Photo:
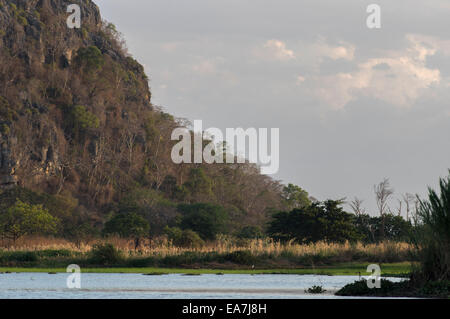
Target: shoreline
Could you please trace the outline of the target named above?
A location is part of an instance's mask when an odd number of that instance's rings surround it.
[[[366,270],[369,263],[348,263],[331,266],[292,268],[249,269],[247,268],[234,269],[206,268],[169,268],[147,267],[81,267],[81,273],[104,273],[127,274],[138,274],[140,273],[150,275],[183,274],[188,275],[214,274],[218,275],[227,274],[251,274],[255,275],[264,274],[308,275],[348,276],[359,276],[364,277],[370,275]],[[401,263],[386,263],[380,264],[382,271],[382,277],[404,277],[410,274],[411,268],[411,263],[407,262]],[[58,267],[2,267],[0,269],[0,273],[4,274],[11,273],[66,273],[66,269]]]

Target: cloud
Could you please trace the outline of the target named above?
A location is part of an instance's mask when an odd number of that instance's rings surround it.
[[[332,46],[326,43],[325,39],[321,38],[311,46],[311,48],[315,56],[320,57],[327,57],[333,60],[343,59],[350,61],[354,59],[355,49],[353,45],[346,43],[341,43],[337,46]]]
[[[177,51],[181,45],[181,43],[179,42],[166,42],[161,44],[161,49],[165,52],[169,53],[173,53]]]
[[[296,78],[296,81],[297,85],[301,85],[306,80],[304,76],[300,75],[299,74]]]
[[[314,85],[312,89],[315,96],[336,109],[340,109],[360,95],[372,97],[399,107],[409,107],[431,87],[441,82],[441,75],[439,69],[431,69],[426,66],[427,57],[434,55],[445,43],[428,38],[409,35],[406,38],[410,46],[399,52],[390,52],[383,57],[369,59],[364,62],[358,64],[358,68],[355,72],[333,74],[325,76],[316,76]]]
[[[207,76],[221,74],[220,73],[224,71],[222,69],[224,68],[225,60],[223,57],[211,57],[203,58],[204,57],[200,58],[198,62],[194,63],[191,67],[191,71],[198,75],[199,75]]]
[[[263,46],[262,50],[256,50],[255,55],[261,58],[272,60],[285,61],[295,59],[294,51],[288,49],[285,43],[279,40],[272,39],[267,41]]]

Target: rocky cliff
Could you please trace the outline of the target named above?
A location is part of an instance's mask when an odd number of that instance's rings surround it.
[[[173,142],[170,138],[172,130],[180,125],[172,116],[153,106],[147,77],[142,66],[128,54],[121,36],[113,24],[103,21],[97,6],[90,0],[0,0],[0,189],[20,188],[55,196],[76,214],[87,211],[91,214],[103,214],[115,209],[126,198],[134,196],[134,206],[155,207],[158,203],[211,202],[225,206],[239,217],[239,223],[263,224],[269,209],[280,206],[280,184],[265,176],[261,176],[256,168],[246,164],[232,165],[175,165],[170,158]],[[74,3],[81,7],[81,28],[70,29],[67,25],[67,6]],[[164,204],[166,208],[158,208],[156,218],[167,216],[167,209],[171,204]]]

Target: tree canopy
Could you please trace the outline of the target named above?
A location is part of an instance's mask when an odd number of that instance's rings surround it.
[[[226,224],[228,219],[228,215],[224,208],[218,205],[206,203],[198,203],[196,204],[182,204],[178,206],[178,209],[181,214],[181,220],[180,225],[182,229],[190,229],[198,233],[203,240],[214,240],[218,234],[226,231]]]
[[[18,200],[15,204],[0,214],[0,231],[5,238],[13,240],[14,242],[21,237],[25,235],[38,234],[54,234],[57,230],[58,219],[49,214],[48,210],[44,209],[42,205],[31,205]]]

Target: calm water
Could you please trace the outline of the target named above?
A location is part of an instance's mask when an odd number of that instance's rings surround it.
[[[81,289],[67,289],[66,281],[69,274],[23,273],[14,273],[10,274],[0,274],[0,299],[11,298],[15,299],[20,298],[85,299],[130,298],[167,299],[240,298],[244,299],[259,298],[339,298],[332,294],[338,289],[349,283],[359,280],[357,276],[328,276],[306,275],[212,275],[188,276],[176,274],[157,276],[147,276],[140,274],[81,274]],[[304,290],[315,285],[320,285],[329,291],[325,294],[319,295],[305,294]],[[400,281],[400,278],[388,278],[393,281]]]

